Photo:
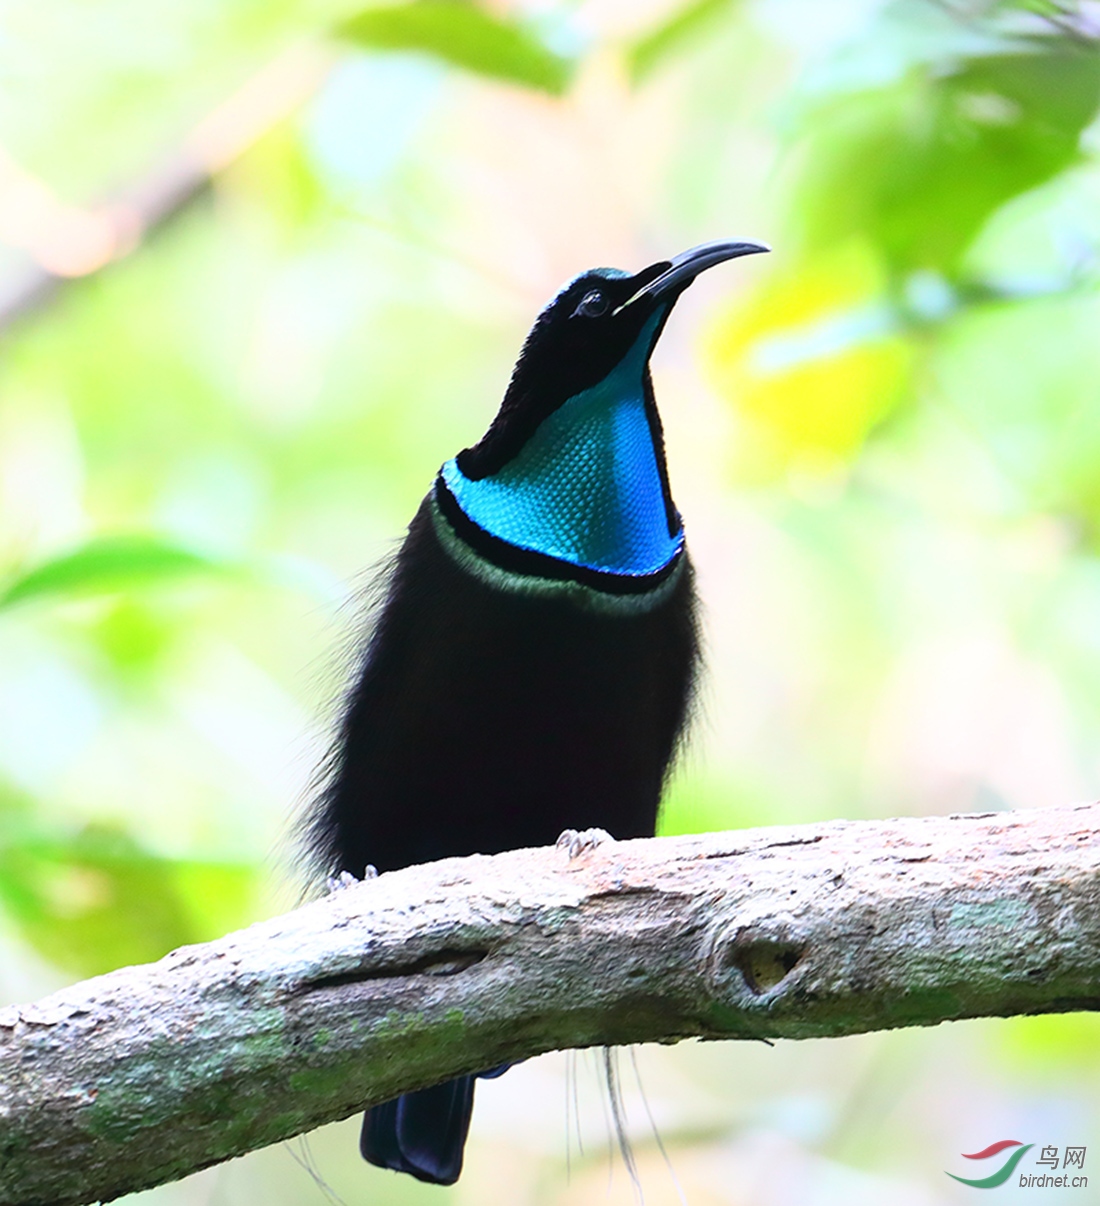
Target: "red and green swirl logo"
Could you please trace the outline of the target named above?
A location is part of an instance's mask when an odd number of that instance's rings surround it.
[[[962,1153],[963,1157],[970,1160],[987,1160],[1009,1149],[1015,1149],[1000,1168],[985,1177],[972,1179],[962,1177],[949,1172],[946,1174],[962,1184],[977,1188],[995,1188],[1005,1183],[1013,1173],[1023,1156],[1033,1145],[1024,1145],[1019,1141],[1006,1139],[994,1143],[975,1153]]]

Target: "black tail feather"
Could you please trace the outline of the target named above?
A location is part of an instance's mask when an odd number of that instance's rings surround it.
[[[376,1166],[409,1174],[428,1183],[450,1185],[458,1179],[462,1168],[463,1150],[472,1114],[475,1076],[464,1077],[403,1096],[373,1108],[364,1115],[359,1148],[363,1158]]]

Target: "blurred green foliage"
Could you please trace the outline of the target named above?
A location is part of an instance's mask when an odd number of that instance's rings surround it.
[[[105,537],[90,542],[77,549],[30,568],[19,575],[0,592],[0,608],[43,596],[70,596],[132,589],[144,582],[158,582],[176,577],[221,570],[223,566],[215,559],[155,537]]]
[[[927,269],[956,279],[966,251],[991,214],[1012,198],[1047,181],[1079,160],[1081,133],[1094,120],[1100,100],[1100,53],[1094,45],[1077,43],[1052,34],[1033,38],[1017,53],[983,54],[947,64],[941,60],[917,65],[889,85],[833,99],[806,114],[807,130],[813,132],[797,205],[808,243],[829,248],[856,236],[872,242],[895,275]]]
[[[72,208],[170,185],[195,129],[218,132],[235,89],[262,112],[272,59],[322,39],[334,65],[301,110],[265,126],[182,211],[101,272],[67,283],[0,334],[0,939],[0,992],[15,997],[219,934],[295,900],[286,867],[291,819],[321,762],[371,566],[384,560],[439,464],[485,429],[532,315],[563,278],[600,261],[636,267],[706,238],[741,233],[770,240],[776,253],[693,288],[663,338],[655,368],[674,482],[703,582],[710,664],[700,721],[668,792],[667,832],[822,817],[1039,805],[1096,795],[1100,745],[1100,34],[1089,6],[992,0],[711,0],[635,5],[424,0],[378,5],[217,0],[189,5],[14,1],[0,19],[0,306],[41,254],[81,235]],[[984,1064],[950,1057],[901,1072],[867,1055],[866,1097],[897,1087],[896,1114],[843,1097],[847,1057],[820,1055],[823,1130],[812,1140],[772,1074],[750,1091],[723,1086],[740,1125],[785,1133],[822,1161],[920,1177],[934,1136],[956,1153],[988,1077],[1001,1076],[1007,1132],[1028,1120],[1039,1081],[1077,1102],[1092,1021],[1054,1018],[986,1028]],[[866,1192],[817,1201],[898,1200],[896,1178]],[[604,1199],[582,1176],[569,1202]],[[680,1121],[685,1152],[708,1125]]]
[[[80,977],[95,975],[127,964],[152,961],[174,947],[224,933],[247,915],[255,888],[255,868],[249,865],[160,857],[143,848],[121,828],[93,824],[73,833],[37,830],[24,808],[8,804],[0,815],[0,900],[25,939],[50,961]]]
[[[420,51],[485,76],[535,88],[557,95],[565,91],[572,73],[572,62],[546,46],[534,32],[526,30],[519,23],[502,20],[466,0],[411,0],[405,3],[367,8],[340,25],[338,32],[356,45],[371,49]]]
[[[632,80],[636,83],[641,83],[665,62],[673,59],[695,40],[704,37],[709,27],[730,7],[734,0],[695,0],[695,2],[674,9],[664,21],[645,31],[628,46],[626,60]]]

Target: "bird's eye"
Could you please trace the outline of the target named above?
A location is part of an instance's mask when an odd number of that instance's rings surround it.
[[[598,289],[589,291],[581,300],[574,312],[574,316],[597,317],[605,313],[608,308],[609,301],[606,295]]]

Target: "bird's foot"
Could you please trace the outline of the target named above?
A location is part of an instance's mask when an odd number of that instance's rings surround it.
[[[359,882],[354,875],[344,869],[338,875],[329,877],[326,882],[326,887],[329,894],[346,889],[355,885]]]
[[[329,877],[326,882],[326,887],[329,894],[357,885],[360,881],[353,873],[343,869],[338,875]],[[368,864],[364,870],[363,881],[378,877],[377,867]]]
[[[612,835],[602,828],[595,827],[580,831],[573,829],[567,829],[563,831],[557,840],[556,847],[567,852],[571,861],[587,850],[593,849],[604,842],[614,841]]]

